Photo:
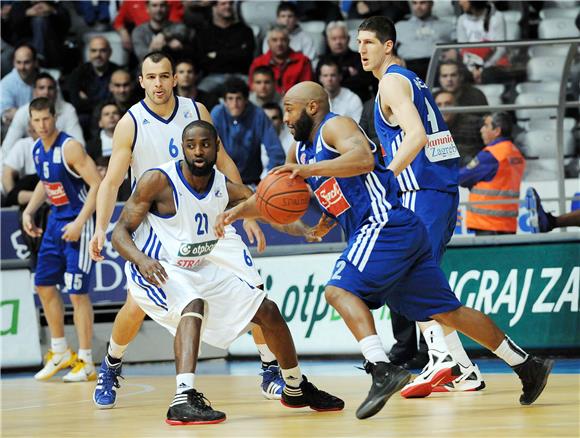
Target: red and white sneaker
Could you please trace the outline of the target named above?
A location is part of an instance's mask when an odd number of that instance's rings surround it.
[[[483,390],[486,386],[480,371],[476,364],[471,364],[470,366],[461,370],[462,374],[453,381],[446,384],[437,386],[433,390],[433,392],[467,392]]]
[[[429,361],[420,374],[411,382],[404,387],[400,393],[405,398],[421,398],[429,396],[435,387],[451,382],[461,375],[460,368],[453,358],[447,353],[443,353],[433,350],[428,351]]]

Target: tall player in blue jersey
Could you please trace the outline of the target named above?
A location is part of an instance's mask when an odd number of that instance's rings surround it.
[[[31,125],[39,137],[33,148],[33,155],[36,168],[40,180],[23,214],[23,227],[26,233],[34,237],[42,236],[35,277],[35,287],[41,301],[47,320],[51,337],[51,346],[45,358],[45,366],[34,376],[38,380],[47,380],[60,370],[72,366],[72,370],[62,378],[66,382],[77,382],[97,379],[91,351],[93,319],[93,312],[88,289],[92,264],[88,251],[88,244],[94,228],[93,217],[97,192],[101,179],[94,163],[81,144],[65,133],[57,130],[54,104],[46,98],[41,97],[33,100],[29,107]],[[56,285],[65,285],[74,309],[74,320],[79,342],[78,358],[68,347],[64,333],[64,315],[61,298]],[[34,224],[34,215],[48,197],[52,205],[45,231]]]
[[[432,247],[435,261],[439,264],[455,228],[459,198],[458,187],[458,166],[459,154],[446,124],[429,90],[422,80],[413,72],[397,65],[393,51],[397,39],[394,24],[387,17],[377,16],[368,18],[359,26],[358,39],[361,61],[365,71],[371,71],[379,81],[379,90],[376,98],[374,114],[375,128],[381,144],[386,163],[396,176],[404,206],[414,211],[426,226]],[[429,362],[420,375],[405,387],[400,393],[405,397],[426,397],[433,391],[471,391],[483,389],[485,385],[478,369],[468,357],[455,330],[441,326],[433,321],[418,321],[419,326],[429,347]]]
[[[462,332],[490,350],[511,365],[522,381],[524,387],[519,403],[530,404],[536,400],[545,386],[553,361],[532,357],[518,347],[484,314],[461,305],[451,290],[445,276],[433,257],[426,228],[415,214],[401,205],[398,196],[399,186],[392,171],[386,168],[381,154],[353,120],[329,112],[329,97],[321,86],[312,82],[302,82],[289,90],[284,97],[284,120],[298,143],[290,149],[286,163],[273,172],[290,171],[293,176],[302,176],[313,190],[325,214],[339,223],[346,234],[347,247],[339,257],[325,289],[325,298],[339,313],[359,343],[365,361],[365,370],[372,375],[372,385],[367,397],[355,413],[361,419],[375,415],[384,405],[392,394],[402,388],[411,377],[406,370],[389,363],[376,329],[371,311],[385,304],[412,320],[425,321],[431,319]],[[254,195],[246,201],[223,214],[220,220],[227,225],[238,218],[259,216]]]

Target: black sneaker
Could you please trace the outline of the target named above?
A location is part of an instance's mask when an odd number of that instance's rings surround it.
[[[194,389],[191,389],[183,393],[176,394],[168,410],[167,415],[166,423],[172,425],[188,425],[211,424],[222,422],[226,419],[226,414],[222,412],[213,409],[205,397]]]
[[[365,360],[364,367],[365,371],[372,375],[372,384],[367,397],[355,412],[358,419],[363,419],[371,417],[379,412],[393,394],[403,388],[409,381],[411,377],[411,373],[402,368],[386,362],[378,362],[375,364]]]
[[[281,403],[286,407],[295,408],[309,407],[316,411],[338,411],[344,409],[344,401],[339,398],[318,389],[304,377],[298,388],[290,387],[286,385],[282,393]]]
[[[523,388],[523,392],[519,400],[521,405],[530,405],[539,397],[546,385],[548,377],[554,365],[554,360],[548,359],[544,359],[530,355],[522,364],[511,367],[519,377],[522,382]]]

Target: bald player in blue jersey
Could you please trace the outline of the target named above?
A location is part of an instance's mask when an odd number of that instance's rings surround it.
[[[371,71],[379,81],[379,89],[376,99],[374,113],[375,128],[387,166],[395,174],[404,206],[414,211],[426,227],[436,263],[440,264],[447,245],[455,230],[459,198],[458,185],[459,154],[448,128],[427,86],[415,73],[399,65],[393,51],[396,40],[395,27],[388,17],[376,16],[364,20],[359,27],[358,37],[359,51],[364,71]],[[405,397],[426,397],[433,391],[473,391],[483,389],[485,385],[478,368],[469,359],[455,330],[448,327],[442,327],[434,321],[417,320],[429,349],[429,362],[420,374],[400,392]],[[393,317],[393,327],[401,328],[408,324],[413,324],[394,312]]]
[[[435,261],[425,227],[416,215],[400,203],[398,193],[399,188],[393,172],[385,167],[382,155],[354,120],[329,112],[329,97],[320,85],[312,82],[302,82],[291,88],[284,97],[284,120],[297,143],[289,151],[286,164],[272,170],[278,172],[290,171],[293,177],[302,176],[313,190],[326,216],[338,222],[346,234],[347,246],[338,259],[325,289],[325,298],[339,313],[359,343],[365,360],[365,371],[372,375],[372,385],[367,397],[356,411],[358,419],[372,417],[383,407],[391,395],[402,388],[410,378],[408,371],[389,363],[376,329],[371,311],[385,304],[412,320],[432,319],[462,332],[490,350],[511,365],[522,381],[523,387],[520,403],[529,404],[536,400],[545,386],[553,361],[532,357],[518,347],[485,315],[478,311],[462,306],[451,290],[443,273]],[[241,218],[259,217],[254,195],[246,201],[218,217],[217,236],[223,235],[223,226]],[[315,235],[319,229],[309,230],[303,223],[304,235]]]

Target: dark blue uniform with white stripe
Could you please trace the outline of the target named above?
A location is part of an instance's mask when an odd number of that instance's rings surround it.
[[[348,178],[328,177],[311,177],[306,180],[313,190],[319,203],[326,214],[336,219],[342,227],[348,240],[347,247],[337,261],[328,284],[344,289],[358,296],[371,308],[378,308],[386,303],[394,310],[413,320],[427,320],[431,315],[456,309],[461,305],[450,289],[447,281],[433,258],[425,227],[410,210],[403,208],[398,198],[398,185],[392,172],[387,170],[382,162],[375,145],[371,143],[375,153],[375,169],[369,173]],[[308,164],[337,158],[341,154],[325,142],[321,134],[326,122],[337,115],[329,112],[316,134],[314,144],[299,142],[296,149],[297,163]]]
[[[419,115],[428,138],[428,142],[408,167],[396,178],[402,195],[403,206],[412,210],[419,216],[427,228],[436,261],[440,262],[446,246],[452,235],[456,225],[457,209],[459,199],[458,188],[459,154],[446,124],[428,88],[420,78],[413,72],[397,65],[391,65],[384,74],[401,76],[407,80],[411,89],[413,102]],[[380,109],[380,95],[377,95],[374,112],[375,120],[375,128],[382,147],[385,160],[387,165],[392,161],[404,138],[404,133],[400,126],[390,124]]]
[[[49,286],[64,284],[69,293],[87,293],[92,264],[88,251],[88,244],[94,230],[94,223],[92,218],[84,224],[79,241],[73,242],[67,242],[62,239],[63,227],[77,218],[85,202],[87,195],[87,188],[82,178],[69,168],[65,158],[65,146],[72,138],[64,132],[60,132],[51,148],[46,151],[41,139],[37,140],[33,148],[33,156],[38,175],[45,188],[47,196],[51,202],[51,210],[46,227],[43,234],[41,246],[39,252],[35,280],[36,286]]]

